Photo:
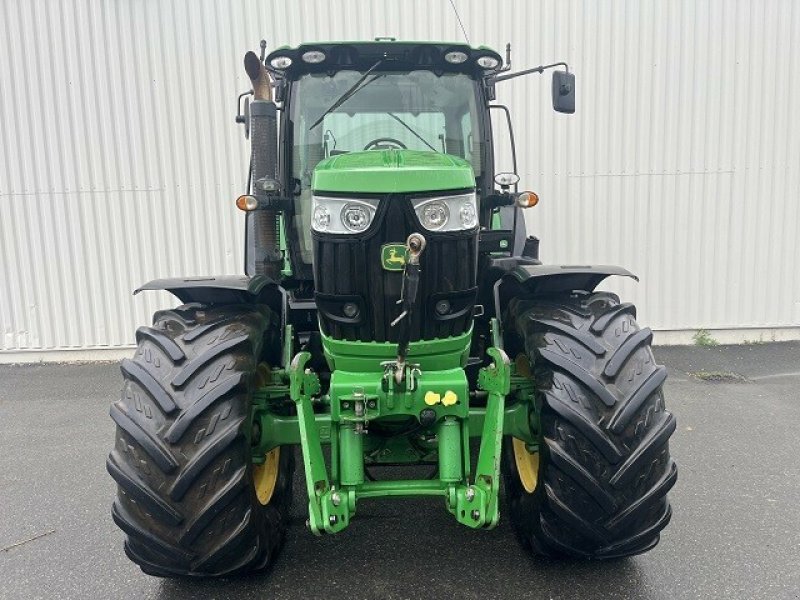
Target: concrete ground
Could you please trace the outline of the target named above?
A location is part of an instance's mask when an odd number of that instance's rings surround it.
[[[154,599],[225,598],[659,598],[800,598],[800,471],[798,431],[800,424],[800,342],[743,346],[659,348],[655,356],[668,367],[667,404],[679,419],[671,450],[679,465],[679,481],[671,495],[675,515],[659,546],[643,556],[606,563],[550,562],[531,559],[520,550],[507,521],[491,532],[473,532],[457,525],[437,501],[366,502],[349,530],[337,536],[315,539],[303,526],[303,489],[298,478],[295,517],[284,552],[271,574],[229,581],[171,581],[144,576],[122,553],[122,534],[111,522],[109,509],[115,488],[103,465],[113,438],[113,425],[107,414],[109,402],[120,392],[118,367],[108,364],[0,367],[0,598],[150,598]]]

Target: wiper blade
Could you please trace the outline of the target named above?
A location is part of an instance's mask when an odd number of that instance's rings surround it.
[[[377,75],[368,82],[364,83],[372,72],[383,62],[383,58],[369,68],[355,84],[345,92],[309,127],[309,131],[313,129],[321,123],[326,116],[335,110],[356,93],[380,77],[382,75]]]
[[[401,119],[394,114],[389,111],[388,115],[399,123],[404,127],[418,139],[436,153],[440,152],[433,146],[429,143],[418,133],[411,127]]]

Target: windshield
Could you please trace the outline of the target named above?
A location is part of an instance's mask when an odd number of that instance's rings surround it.
[[[344,70],[333,74],[311,74],[301,77],[293,86],[290,114],[293,134],[292,176],[300,184],[300,194],[295,205],[295,226],[300,241],[302,261],[311,263],[310,211],[311,207],[311,176],[316,165],[326,157],[344,153],[395,148],[441,152],[461,157],[471,163],[476,176],[481,175],[481,138],[479,130],[475,81],[466,75],[455,73],[436,74],[428,70],[405,72],[382,72],[377,69],[364,78],[365,72]]]

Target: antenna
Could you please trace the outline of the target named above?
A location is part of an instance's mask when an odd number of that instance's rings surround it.
[[[467,44],[471,44],[470,43],[468,36],[466,32],[458,11],[455,5],[454,0],[450,0],[450,3],[454,11],[460,27],[467,43]]]

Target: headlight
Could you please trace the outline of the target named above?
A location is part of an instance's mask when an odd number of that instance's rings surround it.
[[[463,63],[468,59],[468,55],[466,53],[459,51],[451,51],[446,53],[444,57],[447,62],[453,64],[459,64]]]
[[[449,209],[446,204],[438,200],[433,200],[420,205],[420,210],[417,212],[421,223],[426,229],[433,230],[440,230],[448,224],[449,220]]]
[[[274,69],[280,70],[284,70],[290,67],[293,62],[291,58],[287,56],[277,56],[271,59],[270,64]]]
[[[418,219],[423,227],[431,231],[442,231],[440,232],[467,230],[476,227],[478,223],[477,212],[477,202],[475,193],[448,196],[416,199],[412,203]]]
[[[492,70],[497,69],[500,65],[500,60],[494,56],[485,55],[478,58],[475,62],[482,68],[488,70]]]
[[[372,218],[372,214],[368,208],[361,204],[355,203],[348,203],[343,208],[341,212],[341,220],[345,228],[353,232],[360,232],[366,230],[371,222]]]
[[[307,63],[312,64],[318,64],[324,61],[326,57],[325,53],[321,51],[316,50],[312,50],[306,52],[302,54],[302,60]]]
[[[366,231],[374,219],[378,207],[379,199],[359,199],[328,197],[314,195],[312,202],[312,211],[311,226],[314,231],[325,233],[344,234],[360,233]]]

